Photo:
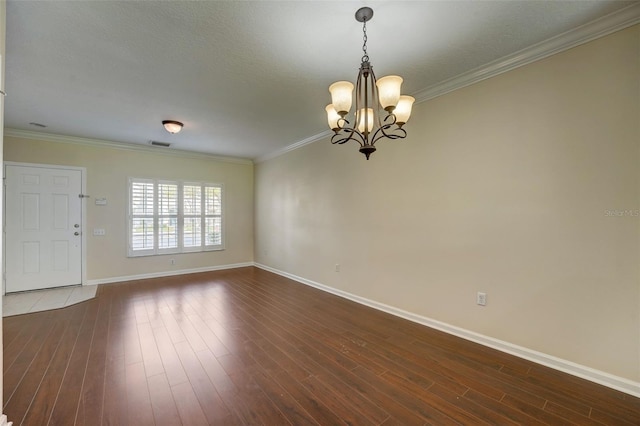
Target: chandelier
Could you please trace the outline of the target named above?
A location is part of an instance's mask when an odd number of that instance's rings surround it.
[[[399,94],[403,79],[399,76],[391,75],[376,79],[367,52],[367,38],[366,25],[373,15],[373,10],[367,6],[358,10],[355,15],[356,20],[363,23],[363,54],[355,88],[355,119],[352,125],[346,118],[350,111],[352,104],[354,85],[347,81],[339,81],[332,84],[329,89],[333,103],[326,107],[328,123],[334,134],[331,139],[331,144],[343,144],[353,139],[361,145],[359,151],[365,155],[368,161],[370,154],[376,151],[375,144],[378,140],[385,138],[393,140],[405,138],[407,134],[403,126],[408,121],[414,101],[413,97]],[[387,114],[381,119],[381,114]]]

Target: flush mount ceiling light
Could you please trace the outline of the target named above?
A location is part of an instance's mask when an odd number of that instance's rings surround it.
[[[365,155],[367,159],[376,149],[374,145],[380,139],[385,138],[393,140],[406,138],[407,133],[402,127],[409,119],[415,98],[408,96],[401,96],[400,91],[403,78],[393,75],[383,77],[377,80],[371,66],[367,52],[367,41],[366,24],[373,17],[373,10],[367,6],[358,10],[355,15],[356,20],[363,23],[363,54],[355,88],[355,119],[352,125],[346,118],[350,111],[352,103],[353,84],[347,81],[340,81],[332,84],[329,88],[333,102],[326,109],[329,127],[335,132],[331,139],[332,144],[343,144],[353,139],[361,145],[359,151]],[[381,120],[381,108],[386,112],[386,116]]]
[[[183,123],[177,121],[171,120],[163,120],[162,123],[166,131],[172,134],[175,134],[181,131],[183,126]]]

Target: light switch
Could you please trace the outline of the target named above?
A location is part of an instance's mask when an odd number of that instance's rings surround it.
[[[103,206],[107,205],[107,199],[105,198],[96,198],[95,201],[95,205]]]

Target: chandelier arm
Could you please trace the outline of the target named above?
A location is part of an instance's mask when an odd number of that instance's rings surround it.
[[[379,93],[377,85],[377,79],[373,70],[373,68],[370,68],[370,72],[372,79],[372,87],[373,101],[375,105],[372,106],[374,113],[374,125],[376,124],[379,129],[383,127],[383,123],[388,117],[388,116],[381,122],[380,116]],[[395,124],[395,119],[394,122]],[[373,146],[373,141],[372,144]]]
[[[397,128],[392,131],[396,132],[398,133],[388,133],[384,132],[393,125],[385,125],[376,131],[373,136],[371,145],[374,146],[377,141],[383,138],[390,139],[388,140],[404,139],[407,135],[406,130],[402,128]]]
[[[378,126],[381,130],[384,128],[383,133],[386,135],[386,133],[384,130],[388,130],[392,126],[396,124],[396,118],[395,114],[391,113],[388,113],[386,117],[382,120],[382,123]],[[402,129],[399,125],[398,129]],[[394,129],[394,131],[397,130],[397,129]]]
[[[362,94],[362,81],[367,79],[365,72],[365,64],[364,61],[361,65],[356,83],[355,110],[355,120],[352,129],[358,136],[361,147],[365,146],[370,145],[368,136],[368,132],[361,132],[358,130],[359,120],[363,118],[358,116],[359,112],[365,108],[364,112],[365,116],[365,121],[367,116],[366,109],[367,107],[365,99],[365,102],[364,108],[362,104],[363,103]],[[364,89],[366,97],[366,83]],[[366,124],[365,127],[366,131]]]
[[[394,114],[390,113],[385,117],[384,122],[376,131],[373,136],[371,145],[373,146],[377,141],[383,138],[387,138],[391,140],[403,139],[408,135],[405,129],[396,125],[396,118]],[[386,132],[390,130],[392,132]]]
[[[363,117],[363,127],[364,131],[362,132],[367,138],[366,142],[368,142],[369,128],[369,116],[368,112],[369,106],[369,97],[368,99],[369,91],[369,86],[368,88],[369,80],[369,75],[365,74],[364,85],[364,107],[360,110],[364,112]],[[371,123],[372,128],[374,123]]]
[[[349,121],[344,118],[340,118],[337,122],[338,128],[335,132],[331,139],[331,144],[343,144],[351,140],[358,142],[361,147],[364,146],[364,142],[366,138],[363,134],[358,131],[355,127],[346,127],[350,124]],[[339,139],[336,137],[342,136],[341,134],[347,134]]]
[[[359,120],[358,114],[362,106],[362,98],[361,94],[362,90],[362,80],[364,79],[363,72],[363,65],[361,65],[356,82],[355,101],[355,120],[353,125],[355,129],[358,125],[358,118]]]
[[[358,143],[361,147],[365,146],[364,141],[365,140],[364,135],[355,129],[349,128],[341,128],[335,132],[331,139],[331,144],[343,144],[352,140]]]

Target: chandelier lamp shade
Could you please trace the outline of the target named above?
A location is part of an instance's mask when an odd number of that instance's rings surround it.
[[[343,144],[353,139],[361,145],[359,151],[365,155],[368,161],[370,154],[376,151],[375,145],[377,141],[384,138],[393,140],[406,138],[407,132],[402,126],[408,121],[415,98],[401,94],[401,86],[403,79],[395,74],[376,79],[367,52],[367,40],[366,25],[373,15],[373,10],[367,6],[358,10],[355,15],[357,21],[363,23],[363,54],[355,87],[351,82],[345,81],[338,81],[329,86],[332,103],[326,107],[328,125],[335,132],[331,139],[332,144]],[[354,98],[354,87],[355,89],[355,110],[352,124],[348,119]]]
[[[180,121],[168,120],[163,120],[162,123],[166,131],[172,134],[175,134],[181,131],[183,127],[183,123],[179,122]]]

